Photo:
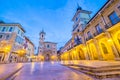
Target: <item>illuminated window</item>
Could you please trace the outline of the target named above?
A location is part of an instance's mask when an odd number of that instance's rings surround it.
[[[115,24],[119,22],[120,20],[120,19],[116,13],[115,11],[113,12],[108,16],[112,24]]]
[[[105,54],[109,53],[108,52],[108,51],[104,43],[101,43],[102,49]]]

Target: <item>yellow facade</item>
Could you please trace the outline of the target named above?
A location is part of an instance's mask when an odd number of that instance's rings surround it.
[[[117,7],[120,7],[120,1],[118,0],[114,0],[113,2],[109,1],[108,2],[98,13],[99,14],[96,14],[94,18],[93,17],[91,21],[90,19],[90,21],[86,26],[85,30],[84,30],[81,32],[80,33],[84,34],[82,35],[78,33],[80,32],[78,32],[77,36],[78,34],[81,36],[82,36],[83,43],[78,45],[75,47],[74,47],[70,50],[66,52],[65,52],[61,55],[61,59],[64,60],[120,60],[120,8]],[[114,12],[117,14],[118,18],[115,24],[114,24],[110,21],[109,16],[109,15]],[[102,31],[99,33],[97,33],[96,26],[98,23],[100,26]],[[92,38],[89,38],[89,36],[87,34],[89,30],[91,32]],[[116,19],[114,19],[113,21],[114,23]]]

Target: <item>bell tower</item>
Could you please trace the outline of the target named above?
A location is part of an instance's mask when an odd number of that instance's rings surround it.
[[[40,42],[44,42],[46,33],[45,33],[43,29],[40,33]]]

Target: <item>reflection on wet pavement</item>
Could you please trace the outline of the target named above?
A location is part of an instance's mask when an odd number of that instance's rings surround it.
[[[94,80],[88,76],[86,76],[86,75],[79,72],[75,72],[68,68],[64,66],[60,65],[60,63],[58,62],[40,62],[36,63],[28,63],[24,64],[24,68],[22,70],[15,74],[16,75],[18,75],[13,79],[16,80]]]

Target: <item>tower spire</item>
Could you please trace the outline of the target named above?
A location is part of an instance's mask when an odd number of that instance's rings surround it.
[[[79,10],[83,10],[82,9],[80,6],[78,2],[77,5],[77,11]]]

